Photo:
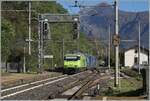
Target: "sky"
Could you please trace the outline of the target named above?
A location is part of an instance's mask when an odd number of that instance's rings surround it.
[[[149,0],[119,0],[119,9],[121,10],[133,12],[148,11],[149,7]],[[81,10],[79,9],[80,8],[70,7],[74,5],[74,1],[76,0],[57,0],[57,2],[61,4],[65,8],[70,12],[68,13],[75,14],[77,13]],[[100,3],[105,2],[110,3],[108,4],[113,4],[113,1],[115,0],[78,0],[78,1],[80,5],[89,6],[93,6]]]

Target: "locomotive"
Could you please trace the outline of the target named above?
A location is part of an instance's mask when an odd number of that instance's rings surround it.
[[[94,56],[86,54],[80,53],[75,53],[71,54],[66,54],[64,57],[64,72],[67,73],[71,73],[71,72],[75,73],[86,70],[87,69],[95,69],[97,65],[97,58]]]

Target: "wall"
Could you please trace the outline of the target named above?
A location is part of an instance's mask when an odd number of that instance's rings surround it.
[[[127,66],[132,67],[134,63],[135,52],[134,54],[135,50],[133,49],[126,51],[125,54],[125,58],[124,56],[125,60],[124,58],[125,64],[123,65]]]
[[[135,53],[135,49],[131,49],[127,51],[126,51],[124,55],[126,56],[124,57],[125,59],[124,58],[125,66],[127,66],[131,67],[135,65],[135,61],[134,60],[136,56],[138,59],[138,53],[139,52]],[[148,63],[148,55],[146,54],[141,50],[140,57],[140,64],[144,63],[142,62],[145,61]]]

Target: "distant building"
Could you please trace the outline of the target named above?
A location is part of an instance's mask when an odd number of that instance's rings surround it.
[[[127,48],[124,52],[124,66],[127,67],[132,67],[136,65],[138,65],[139,61],[137,60],[139,59],[138,56],[138,46],[133,46],[135,47],[132,47],[128,49]],[[140,65],[143,64],[148,64],[148,50],[144,48],[140,47]]]
[[[2,62],[1,65],[1,70],[4,72],[19,72],[17,73],[23,72],[23,64],[22,63],[12,62],[6,62],[8,63]]]

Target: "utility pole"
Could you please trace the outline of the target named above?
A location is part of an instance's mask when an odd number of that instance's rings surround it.
[[[64,37],[62,40],[62,65],[64,65],[64,60],[63,62],[64,58]]]
[[[138,26],[139,24],[139,41],[138,39],[139,44],[138,47],[139,45],[138,50],[139,50],[138,53],[138,66],[139,68],[138,69],[140,75],[140,50],[141,52],[140,47],[140,35],[141,31],[140,33],[141,27],[140,29],[141,25],[139,21]]]
[[[28,46],[29,44],[28,49],[29,55],[31,55],[31,41],[32,43],[31,34],[31,1],[29,1],[29,26],[28,31],[29,29],[28,33],[29,31],[29,38],[25,40],[28,41]]]
[[[26,64],[25,53],[25,49],[26,49],[24,45],[24,52],[23,65],[23,71],[25,74],[26,70]]]
[[[40,29],[41,25],[40,16],[38,16],[38,39],[39,37],[38,42],[38,71],[41,67],[41,54],[40,56],[41,52],[40,46],[41,48],[40,44],[41,46],[40,38],[41,40],[40,36],[42,36],[40,34],[41,30]]]
[[[110,70],[110,24],[108,29],[109,33],[108,31],[109,35],[109,40],[108,53],[108,67]]]
[[[119,85],[119,45],[116,45],[115,48],[115,56],[116,60],[115,67],[115,87],[118,87]],[[115,5],[115,33],[118,37],[119,34],[118,33],[118,0],[115,0],[114,7]]]
[[[42,21],[41,32],[41,66],[43,66],[44,62],[44,37],[43,32],[44,28],[43,23],[44,23],[43,16],[42,14],[42,19],[41,23]],[[40,72],[42,73],[43,72],[43,68],[44,67],[40,68]]]
[[[150,86],[149,84],[150,80],[150,76],[149,78],[150,74],[150,39],[149,42],[149,59],[148,64],[149,64],[148,68],[148,72],[146,76],[147,76],[147,80],[146,78],[147,82],[147,91],[148,99],[150,99],[150,88],[149,90]],[[150,38],[150,18],[149,20],[149,40]],[[149,18],[150,16],[150,0],[149,2]]]
[[[29,55],[31,55],[31,2],[29,0]]]
[[[42,29],[43,31],[42,27],[43,21],[42,22],[42,17],[40,14],[38,17],[38,23],[39,21],[38,28],[38,39],[39,37],[38,42],[38,73],[42,72],[41,71],[42,63],[42,40],[43,42],[42,35]]]
[[[105,51],[106,51],[105,54],[107,64],[108,66],[108,46],[106,46]]]
[[[78,53],[80,49],[79,50],[80,46],[79,48],[80,41],[79,43],[80,39],[80,34],[79,29],[80,27],[79,20],[78,18],[77,27],[77,34],[78,32],[77,40],[77,45]]]
[[[27,41],[29,46],[28,47],[28,51],[30,56],[31,54],[31,43],[33,40],[31,38],[31,1],[29,1],[29,9],[28,7],[29,11],[29,17],[28,21],[29,19],[28,24],[29,28],[28,26],[28,32],[29,34],[28,37],[29,35],[28,39],[25,40]]]
[[[1,21],[1,12],[2,8],[1,7],[2,7],[1,3],[3,2],[1,1],[0,0],[0,23]],[[7,69],[7,60],[6,63],[6,72],[8,72]],[[1,40],[1,33],[0,35],[0,42]],[[0,65],[1,63],[1,57],[0,59]],[[0,30],[1,32],[1,28],[0,26]],[[0,66],[1,68],[2,66],[3,65]],[[1,49],[0,52],[1,54]],[[1,46],[0,45],[0,47],[1,47]],[[0,56],[1,56],[1,55],[0,54]]]

